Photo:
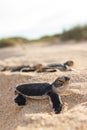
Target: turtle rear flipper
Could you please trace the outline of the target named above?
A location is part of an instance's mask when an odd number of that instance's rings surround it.
[[[19,104],[17,105],[20,106],[26,105],[26,101],[25,97],[20,94],[14,99],[15,103]]]
[[[58,95],[58,94],[52,91],[48,92],[47,94],[50,98],[53,105],[53,107],[55,114],[59,114],[61,112],[62,108],[62,103],[59,96]]]

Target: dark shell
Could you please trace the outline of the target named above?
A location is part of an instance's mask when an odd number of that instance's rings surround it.
[[[53,63],[55,64],[48,64],[47,67],[52,68],[56,68],[61,66],[61,64]]]
[[[21,69],[21,72],[30,72],[35,71],[35,68],[33,67],[23,67],[25,68]]]
[[[43,72],[56,72],[57,70],[53,68],[41,68],[37,70],[38,73]]]
[[[21,71],[21,69],[25,68],[29,68],[31,66],[27,65],[26,66],[22,65],[24,66],[18,66],[11,69],[11,72]]]
[[[49,91],[51,90],[52,86],[50,84],[46,83],[35,83],[33,84],[23,84],[16,87],[16,91],[21,94],[25,96],[40,96],[44,95]]]

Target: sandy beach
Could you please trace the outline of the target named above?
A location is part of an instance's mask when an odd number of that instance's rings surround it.
[[[0,49],[0,66],[9,66],[30,65],[34,65],[40,63],[44,64],[45,65],[49,63],[61,63],[61,64],[67,61],[68,60],[73,60],[75,64],[74,63],[73,69],[72,71],[62,72],[58,70],[57,72],[51,73],[52,72],[47,73],[27,72],[29,73],[17,72],[10,72],[8,71],[4,72],[0,72],[0,130],[54,130],[86,130],[87,128],[87,41],[79,42],[69,41],[71,42],[59,43],[51,43],[53,44],[46,43],[42,43],[25,45],[19,46],[11,47]],[[40,100],[28,99],[27,101],[27,105],[24,107],[19,107],[15,104],[13,99],[15,98],[14,92],[17,85],[20,84],[25,83],[46,82],[51,83],[59,76],[63,76],[61,75],[69,76],[70,78],[70,82],[67,89],[64,93],[61,94],[61,98],[63,103],[63,109],[61,113],[59,114],[54,114],[54,113],[48,99]]]

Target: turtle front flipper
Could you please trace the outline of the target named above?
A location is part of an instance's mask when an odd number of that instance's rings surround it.
[[[18,95],[14,100],[16,104],[17,102],[18,106],[21,106],[26,105],[26,101],[25,97],[20,94],[18,94]]]
[[[59,114],[61,112],[62,108],[62,103],[60,99],[59,95],[52,91],[48,92],[47,94],[50,98],[51,101],[53,105],[53,107],[55,114]]]

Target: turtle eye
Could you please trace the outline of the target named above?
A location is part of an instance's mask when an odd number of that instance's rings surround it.
[[[15,90],[14,94],[17,95],[17,91]]]
[[[71,79],[69,77],[65,77],[65,80],[68,81]]]
[[[58,81],[61,83],[65,82],[64,81],[60,79]]]

